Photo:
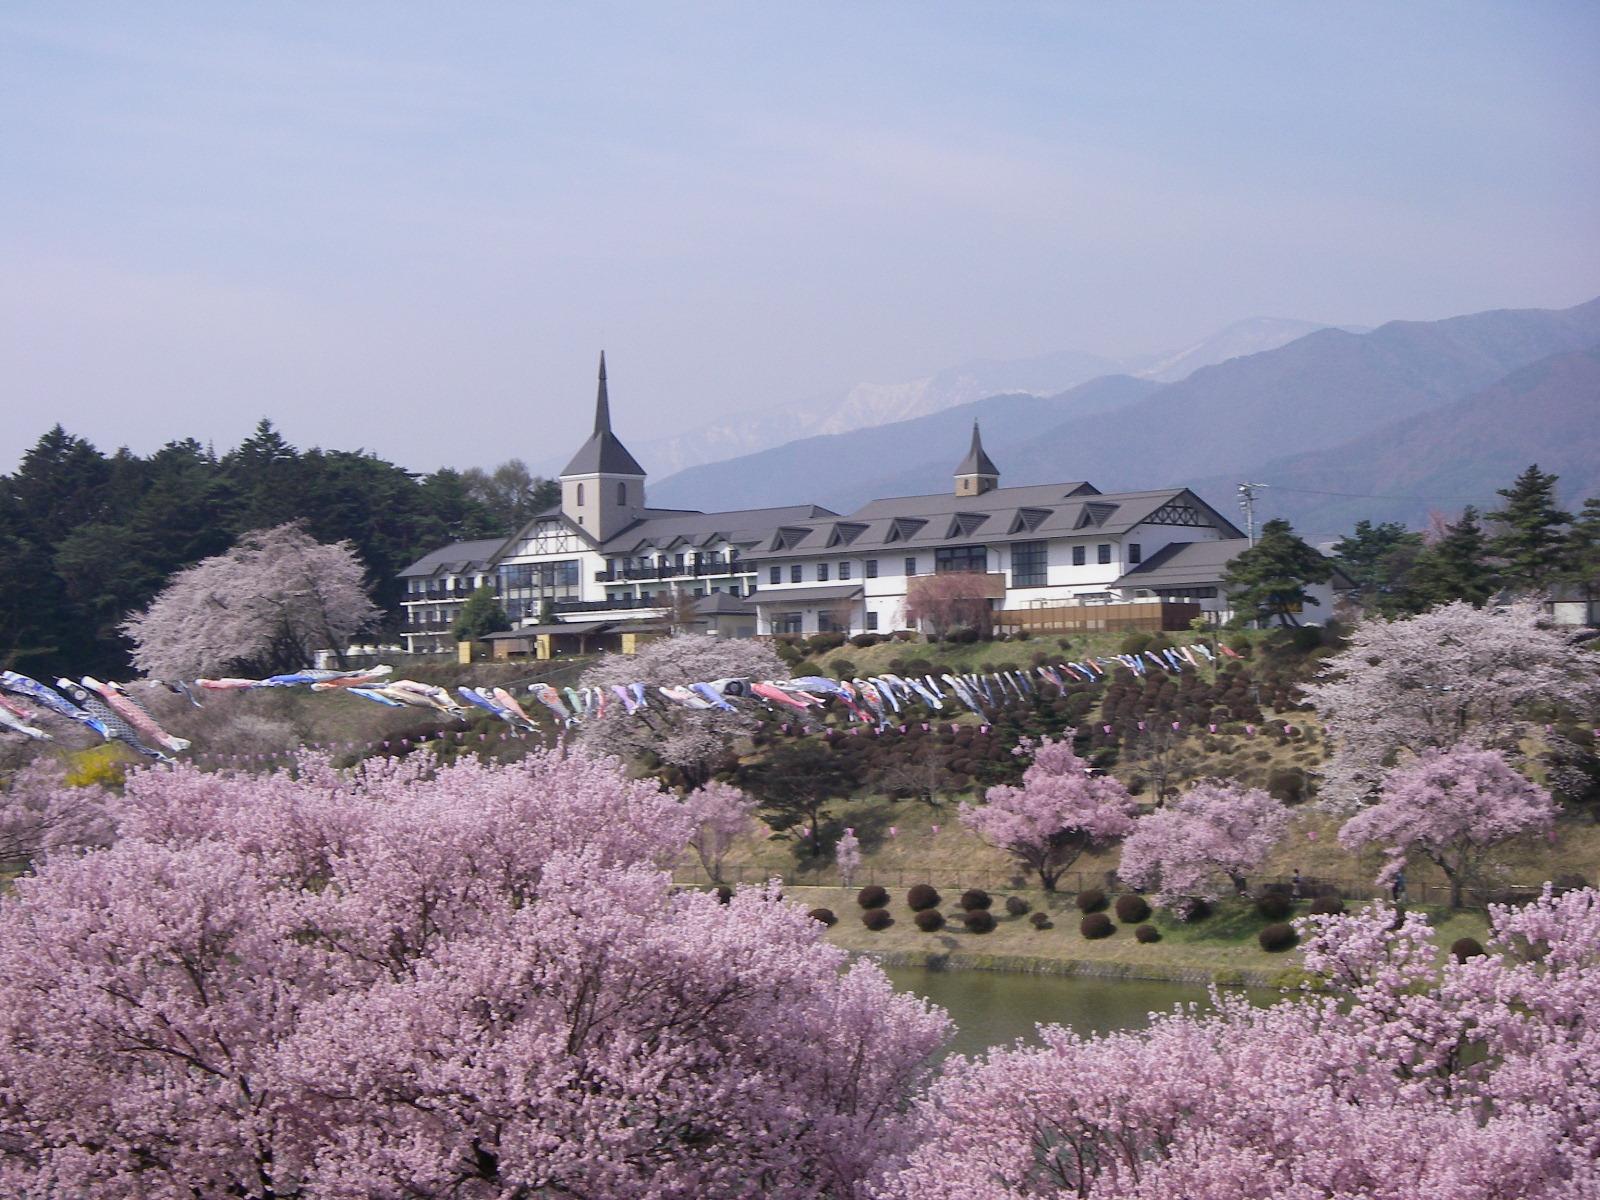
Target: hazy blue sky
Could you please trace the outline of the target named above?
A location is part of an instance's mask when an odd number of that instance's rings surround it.
[[[1567,307],[1600,292],[1600,4],[1515,3],[487,5],[6,4],[0,22],[0,471],[56,419],[107,449],[193,435],[230,447],[265,413],[299,446],[366,447],[418,469],[546,458],[586,433],[596,352],[607,347],[618,427],[641,440],[685,422],[871,381],[905,380],[972,357],[1020,357],[1068,347],[1110,353],[1167,348],[1252,314],[1369,324],[1511,306]]]

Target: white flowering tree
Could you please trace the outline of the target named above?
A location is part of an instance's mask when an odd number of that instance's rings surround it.
[[[687,708],[663,700],[655,688],[734,678],[761,680],[788,678],[788,671],[767,644],[750,639],[712,637],[702,634],[683,634],[651,642],[634,654],[607,654],[583,675],[581,685],[607,688],[642,682],[649,688],[650,704],[648,711],[630,716],[621,704],[609,705],[605,717],[585,721],[579,737],[588,745],[607,753],[619,754],[637,763],[654,761],[675,768],[689,789],[702,785],[739,740],[749,736],[759,724],[753,702],[734,699],[735,711]]]
[[[1375,799],[1386,770],[1405,759],[1461,745],[1515,751],[1529,728],[1529,713],[1535,706],[1563,703],[1591,704],[1600,698],[1600,657],[1571,645],[1560,632],[1541,626],[1539,609],[1530,603],[1482,610],[1458,601],[1405,620],[1368,620],[1356,629],[1346,650],[1328,660],[1316,682],[1306,688],[1334,747],[1324,770],[1323,797],[1350,806]]]
[[[311,664],[316,649],[341,650],[354,635],[374,624],[381,614],[364,591],[364,568],[351,543],[319,544],[297,522],[244,534],[232,549],[177,572],[146,609],[126,619],[119,628],[134,643],[133,660],[149,676],[186,678],[242,671],[291,671]]]

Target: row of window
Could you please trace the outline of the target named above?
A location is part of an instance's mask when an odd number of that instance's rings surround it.
[[[1011,566],[1013,587],[1044,586],[1047,582],[1048,543],[1044,541],[1012,543]],[[936,549],[934,573],[961,572],[986,572],[988,568],[988,550],[982,546],[959,546]],[[1108,565],[1113,562],[1113,544],[1103,543],[1096,546],[1097,564]],[[833,564],[822,562],[815,565],[815,582],[828,582],[832,576]],[[1087,564],[1088,546],[1076,545],[1072,547],[1072,564],[1079,567]],[[1127,563],[1134,566],[1142,561],[1142,545],[1130,542],[1127,546]],[[788,582],[793,583],[805,582],[803,564],[795,563],[788,566]],[[769,584],[778,585],[784,583],[784,567],[772,564],[768,569]],[[848,582],[852,577],[853,563],[840,560],[837,564],[837,579]],[[879,559],[869,559],[864,561],[864,576],[870,580],[879,576]],[[910,577],[918,574],[918,560],[914,555],[904,558],[904,574]]]
[[[693,555],[693,562],[684,552],[670,555],[627,557],[614,557],[607,560],[608,569],[614,573],[626,570],[665,571],[669,570],[684,574],[692,565],[701,568],[729,566],[736,567],[739,560],[738,549],[729,550],[726,562],[722,551],[699,552]]]

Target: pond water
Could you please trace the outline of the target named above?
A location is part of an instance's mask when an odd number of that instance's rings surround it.
[[[1058,1023],[1085,1034],[1147,1026],[1150,1012],[1165,1012],[1182,1003],[1209,1001],[1205,986],[1159,981],[1110,979],[1076,976],[1037,975],[975,970],[940,971],[917,967],[884,968],[895,987],[921,995],[948,1010],[958,1029],[951,1051],[968,1055],[1022,1038],[1036,1045],[1035,1026],[1040,1023]],[[1251,993],[1265,1003],[1275,998],[1273,992]]]

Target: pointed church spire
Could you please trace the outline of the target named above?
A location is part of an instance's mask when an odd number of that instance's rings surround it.
[[[605,354],[602,349],[600,356],[594,432],[595,436],[611,433],[611,429],[605,360]]]
[[[562,473],[562,477],[596,473],[603,473],[643,477],[647,474],[612,432],[604,351],[601,352],[593,433]]]
[[[983,449],[978,421],[974,419],[971,443],[967,456],[955,470],[957,495],[977,495],[998,487],[999,470]]]

